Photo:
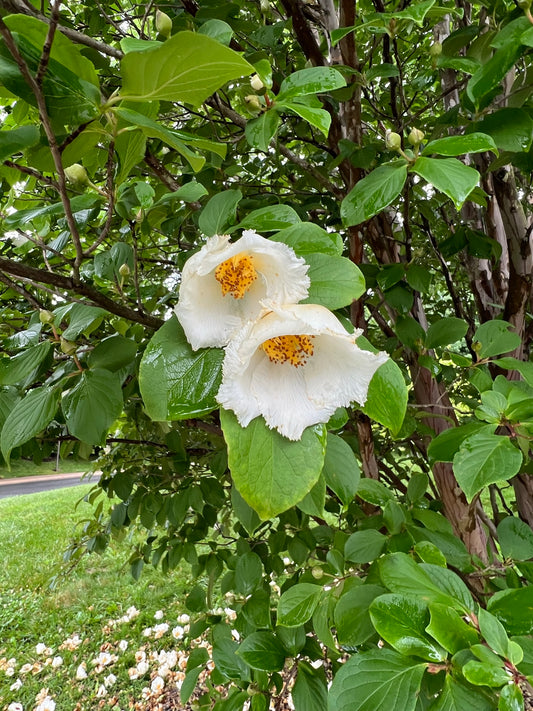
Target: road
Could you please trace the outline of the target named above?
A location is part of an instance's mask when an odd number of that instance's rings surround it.
[[[94,483],[98,480],[100,473],[93,474],[90,480],[88,478],[82,479],[84,473],[68,473],[64,474],[25,477],[10,479],[0,479],[0,499],[9,497],[36,493],[66,487],[70,487],[88,483]]]

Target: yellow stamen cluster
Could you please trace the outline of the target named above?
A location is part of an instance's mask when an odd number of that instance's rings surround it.
[[[301,335],[285,335],[272,338],[264,342],[260,346],[269,358],[270,361],[279,364],[288,362],[295,367],[303,366],[307,363],[308,357],[313,355],[314,349],[312,341],[315,336]]]
[[[241,299],[250,288],[252,284],[257,278],[257,273],[254,267],[253,260],[251,256],[242,253],[234,256],[226,260],[217,266],[215,273],[215,278],[221,285],[223,295],[231,294],[236,299]]]

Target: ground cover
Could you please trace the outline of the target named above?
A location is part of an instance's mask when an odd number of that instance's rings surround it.
[[[75,504],[91,485],[0,500],[0,711],[86,711],[94,709],[182,709],[190,707],[180,704],[178,695],[191,649],[197,649],[196,660],[202,660],[202,679],[206,677],[213,663],[208,661],[207,642],[200,637],[192,640],[184,602],[190,584],[186,570],[179,569],[165,577],[158,571],[148,568],[137,582],[130,577],[125,548],[112,544],[103,555],[88,556],[65,578],[59,578],[53,590],[48,587],[77,522],[90,512],[90,505],[82,500],[75,509]]]
[[[71,473],[88,471],[93,465],[92,461],[70,457],[59,460],[59,468],[56,470],[56,460],[48,460],[36,465],[33,461],[21,459],[12,461],[10,470],[5,466],[0,466],[0,479],[4,479],[43,475],[49,475],[61,473]]]

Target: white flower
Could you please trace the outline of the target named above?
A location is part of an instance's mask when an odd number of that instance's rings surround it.
[[[272,305],[254,322],[247,323],[234,337],[227,347],[223,367],[222,383],[217,395],[217,401],[225,408],[234,411],[241,426],[245,427],[257,416],[262,415],[268,426],[291,440],[299,440],[305,428],[311,425],[327,422],[339,406],[347,406],[354,401],[361,405],[365,403],[370,382],[375,372],[389,357],[384,353],[375,354],[360,349],[355,342],[361,332],[348,333],[333,314],[323,306],[308,304],[279,307]]]
[[[176,640],[180,640],[183,638],[184,634],[184,629],[182,626],[178,625],[172,629],[172,635]]]
[[[98,688],[96,693],[96,697],[98,698],[102,698],[106,696],[107,695],[107,691],[105,686],[102,683]]]
[[[12,691],[16,691],[20,689],[22,687],[23,683],[21,679],[19,678],[10,686],[10,690]]]
[[[118,646],[121,651],[124,652],[127,650],[128,646],[128,641],[123,639],[122,641],[121,639],[118,645]]]
[[[228,235],[216,235],[210,238],[204,246],[185,263],[182,273],[179,300],[175,310],[178,318],[193,349],[215,346],[225,346],[236,330],[248,320],[256,319],[262,309],[260,301],[266,299],[275,303],[296,303],[307,297],[310,281],[307,275],[308,265],[286,245],[268,240],[248,229],[240,239],[230,244]]]
[[[161,623],[159,624],[154,626],[153,630],[155,639],[159,639],[168,631],[169,627],[168,623]]]
[[[76,678],[77,680],[81,680],[87,678],[86,666],[84,662],[78,666],[76,673]]]
[[[36,646],[36,653],[39,655],[44,654],[44,653],[47,649],[46,645],[43,643],[38,643]]]
[[[62,665],[63,663],[63,659],[61,656],[57,655],[58,656],[54,656],[54,657],[51,664],[52,668],[56,668]]]
[[[115,684],[117,679],[116,674],[115,676],[112,672],[104,679],[104,683],[105,687],[109,687]]]
[[[181,614],[177,619],[178,623],[182,625],[188,624],[190,620],[190,616],[188,614],[184,613],[185,614]]]
[[[14,702],[8,706],[7,711],[24,711],[22,703]]]
[[[164,680],[161,676],[157,676],[152,680],[151,685],[151,691],[156,694],[157,694],[161,693],[164,688],[165,684]]]
[[[142,661],[137,664],[137,665],[136,669],[139,675],[143,675],[147,673],[149,669],[149,665],[146,661]]]
[[[35,708],[35,711],[55,711],[56,705],[55,701],[48,696]]]
[[[154,618],[159,621],[160,620],[162,620],[164,616],[164,612],[161,610],[157,610],[154,614]]]

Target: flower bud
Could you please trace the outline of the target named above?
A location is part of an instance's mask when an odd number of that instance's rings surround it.
[[[75,163],[68,167],[64,169],[65,176],[68,182],[75,185],[80,186],[84,186],[89,184],[89,179],[87,173],[85,169],[80,163]]]
[[[401,136],[397,133],[388,131],[385,138],[386,147],[392,150],[397,150],[401,149]]]
[[[171,34],[172,28],[172,21],[170,17],[165,13],[159,10],[156,10],[155,21],[155,26],[158,33],[165,38],[169,38]]]
[[[74,355],[77,349],[77,345],[74,343],[67,340],[61,336],[60,341],[60,347],[62,352],[67,355]]]
[[[441,42],[437,41],[436,41],[430,46],[429,51],[429,53],[432,58],[436,58],[442,54],[442,46]]]
[[[318,580],[322,578],[324,574],[324,573],[323,569],[319,566],[313,566],[311,570],[311,575],[312,573],[313,578]]]
[[[256,74],[253,74],[250,79],[250,83],[252,88],[256,91],[260,91],[264,88],[264,84],[260,77]]]
[[[413,128],[408,136],[408,140],[411,145],[415,146],[419,145],[422,141],[424,137],[424,132],[416,128]]]
[[[119,268],[119,275],[124,278],[128,277],[130,275],[131,271],[129,266],[125,263],[123,263]]]
[[[54,315],[49,311],[44,309],[41,309],[39,315],[40,322],[43,324],[47,324],[52,323],[54,319]]]
[[[261,104],[257,95],[248,95],[243,98],[251,111],[261,111]]]
[[[519,8],[525,11],[530,9],[532,2],[532,0],[517,0],[517,4]]]
[[[265,14],[270,12],[271,7],[270,5],[270,1],[268,0],[260,0],[260,8],[261,12]]]

